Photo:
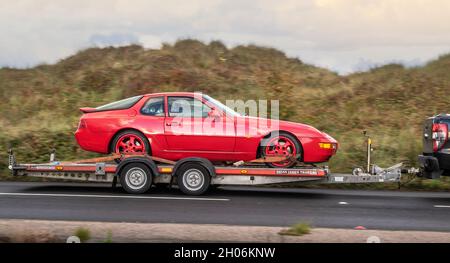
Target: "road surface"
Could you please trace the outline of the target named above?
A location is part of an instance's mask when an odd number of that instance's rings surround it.
[[[0,219],[26,219],[131,222],[215,224],[270,226],[286,226],[301,222],[309,222],[313,227],[352,228],[362,225],[368,229],[450,231],[450,193],[435,193],[415,192],[303,189],[254,188],[250,187],[224,187],[213,191],[204,196],[192,197],[181,194],[177,189],[155,189],[144,195],[128,195],[120,188],[113,192],[109,186],[104,184],[21,182],[0,182]]]

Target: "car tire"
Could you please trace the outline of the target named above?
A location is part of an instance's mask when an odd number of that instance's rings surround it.
[[[125,166],[120,172],[120,181],[121,185],[127,193],[134,194],[141,194],[147,192],[150,188],[152,184],[152,177],[153,179],[152,173],[149,167],[142,163],[130,163]]]
[[[280,138],[284,140],[289,142],[290,145],[294,148],[296,159],[295,161],[279,163],[266,163],[266,165],[272,168],[290,168],[296,165],[296,164],[299,159],[300,161],[303,156],[303,149],[300,143],[297,138],[296,138],[290,134],[285,132],[280,132],[277,134],[272,134],[269,137],[265,138],[261,141],[260,148],[260,156],[263,157],[267,156],[267,147],[273,147],[269,145],[272,143],[270,142],[272,142],[278,138]]]
[[[450,176],[450,169],[444,169],[442,175],[443,176]]]
[[[177,183],[180,190],[184,193],[188,195],[200,195],[204,193],[208,190],[210,186],[211,176],[208,171],[203,165],[196,163],[188,163],[183,165],[178,169],[177,174]]]
[[[132,149],[130,149],[134,146],[135,147],[139,145],[143,147],[143,150],[139,151],[139,150],[134,152],[140,152],[144,153],[151,154],[151,149],[150,144],[147,138],[141,133],[137,131],[133,130],[124,130],[126,131],[122,131],[115,135],[110,146],[110,152],[113,153],[126,153],[128,152],[133,153]],[[127,148],[126,151],[120,151],[121,147],[117,144],[121,143],[127,143],[126,139],[129,138],[134,138],[138,144],[132,146],[128,146],[131,147],[131,148]]]

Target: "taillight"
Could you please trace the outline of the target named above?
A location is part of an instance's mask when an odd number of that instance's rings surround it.
[[[440,123],[438,124],[433,124],[432,129],[433,150],[435,152],[439,151],[444,146],[448,139],[448,128],[447,124],[444,124]]]
[[[80,120],[78,129],[85,129],[87,126],[85,120]]]

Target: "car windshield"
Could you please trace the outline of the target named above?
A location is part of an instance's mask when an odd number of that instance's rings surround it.
[[[114,110],[127,109],[131,107],[139,101],[143,96],[136,96],[134,97],[133,97],[110,103],[102,106],[97,107],[96,109],[100,111],[109,110]]]
[[[236,112],[227,106],[223,104],[219,101],[207,95],[203,95],[203,98],[207,101],[211,103],[216,106],[216,107],[220,109],[228,115],[233,116],[240,116],[240,114]]]

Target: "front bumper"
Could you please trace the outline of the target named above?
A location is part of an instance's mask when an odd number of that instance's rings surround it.
[[[299,138],[303,148],[304,157],[303,158],[303,162],[308,163],[319,163],[328,162],[331,157],[335,155],[339,147],[337,141],[328,138],[322,137],[318,137],[316,138]],[[323,144],[327,145],[324,148]]]

